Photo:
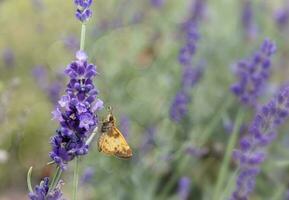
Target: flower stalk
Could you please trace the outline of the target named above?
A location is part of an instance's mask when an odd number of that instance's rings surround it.
[[[239,111],[238,111],[236,119],[234,125],[233,131],[228,142],[228,143],[222,163],[219,173],[213,197],[216,200],[220,199],[220,194],[225,182],[226,179],[227,181],[228,175],[228,169],[230,162],[233,150],[237,142],[238,136],[239,131],[242,124],[242,122],[244,118],[244,109],[243,111],[241,107]]]

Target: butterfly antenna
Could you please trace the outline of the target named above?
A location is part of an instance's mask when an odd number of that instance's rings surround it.
[[[112,114],[112,107],[110,106],[108,106],[107,109],[110,114]]]

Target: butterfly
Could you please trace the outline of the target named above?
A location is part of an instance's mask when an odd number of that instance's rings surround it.
[[[116,128],[115,123],[115,117],[113,116],[111,107],[108,107],[109,113],[106,118],[102,123],[100,129],[101,134],[99,138],[97,143],[99,152],[102,152],[107,155],[113,155],[119,158],[127,159],[131,157],[132,157],[132,151],[121,132]]]

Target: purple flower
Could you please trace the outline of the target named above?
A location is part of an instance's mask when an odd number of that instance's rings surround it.
[[[52,83],[48,86],[47,90],[48,94],[50,100],[54,105],[57,104],[58,99],[59,99],[62,88],[62,82],[60,81],[56,81]]]
[[[92,179],[95,173],[95,172],[94,168],[90,167],[89,167],[85,168],[85,169],[81,178],[81,182],[82,184],[89,183]]]
[[[260,48],[250,59],[239,61],[236,66],[237,67],[236,74],[237,78],[239,79],[238,82],[232,85],[231,89],[233,93],[237,96],[242,103],[254,106],[258,97],[262,94],[266,85],[270,75],[271,59],[272,54],[274,54],[276,50],[275,44],[268,39],[265,39]]]
[[[266,105],[262,106],[260,110],[257,112],[255,117],[249,128],[249,134],[243,137],[240,143],[240,149],[233,152],[233,157],[238,163],[239,167],[238,171],[239,171],[238,177],[236,183],[236,188],[231,197],[231,200],[249,199],[249,194],[254,190],[255,184],[255,180],[260,171],[260,166],[266,158],[266,154],[268,146],[273,142],[277,135],[277,128],[288,118],[289,108],[289,87],[288,87],[281,90],[278,95],[274,98]]]
[[[185,33],[185,44],[181,48],[179,52],[178,59],[179,62],[182,67],[182,84],[180,89],[175,96],[172,102],[170,109],[170,117],[172,121],[179,122],[185,117],[188,112],[188,106],[191,101],[191,96],[190,98],[189,92],[199,81],[202,76],[203,72],[203,67],[193,67],[192,61],[197,49],[197,43],[199,39],[198,27],[198,23],[203,15],[204,5],[204,0],[197,0],[193,5],[192,11],[190,16],[186,22],[183,25],[182,29]]]
[[[13,67],[14,65],[15,58],[14,53],[12,50],[13,49],[7,48],[5,48],[2,54],[2,58],[6,67]]]
[[[165,2],[165,0],[150,0],[151,5],[156,8],[159,8],[163,6]]]
[[[190,97],[187,93],[183,91],[179,91],[175,97],[171,106],[170,111],[170,117],[172,121],[178,122],[182,120],[185,115],[186,117],[186,115],[188,111],[188,105],[190,102]]]
[[[76,55],[77,59],[67,66],[65,73],[71,78],[67,85],[66,92],[61,98],[58,103],[58,105],[53,113],[53,119],[59,120],[60,126],[56,133],[56,135],[52,137],[51,141],[52,149],[50,156],[62,169],[66,169],[66,164],[76,156],[86,154],[88,151],[88,147],[85,143],[87,138],[96,126],[98,122],[96,112],[101,109],[103,105],[102,101],[97,98],[98,93],[94,85],[92,78],[97,74],[95,65],[87,63],[87,56],[83,51],[79,51]]]
[[[244,32],[247,38],[252,39],[256,37],[257,32],[257,28],[254,17],[253,6],[251,1],[249,0],[245,0],[242,6],[243,6],[242,11],[241,19]]]
[[[62,193],[60,189],[62,182],[61,180],[58,185],[53,189],[50,192],[49,189],[49,179],[50,178],[46,177],[40,183],[40,185],[35,186],[34,192],[29,193],[28,195],[31,200],[64,200],[63,196],[62,198]]]
[[[203,69],[205,69],[201,66],[195,68],[188,66],[184,66],[183,70],[182,81],[182,86],[184,89],[188,88],[188,89],[192,87],[199,82],[199,81],[203,74]]]
[[[187,200],[189,196],[190,190],[191,182],[190,178],[186,177],[182,177],[179,181],[178,188],[178,193],[180,200]]]
[[[283,29],[284,28],[288,25],[289,19],[289,7],[287,6],[286,8],[286,6],[283,8],[281,8],[277,10],[274,14],[274,18],[276,22],[279,27],[279,28]]]
[[[202,20],[203,16],[204,18],[205,8],[205,1],[207,0],[195,0],[192,6],[192,14],[190,18],[191,21],[195,21],[196,22]]]
[[[88,21],[92,15],[92,11],[90,9],[91,3],[92,5],[92,0],[74,0],[74,2],[77,7],[76,14],[75,13],[76,18],[82,22]]]
[[[63,75],[58,74],[57,77],[57,79],[52,82],[48,80],[48,72],[46,68],[44,66],[40,65],[39,65],[32,70],[33,77],[35,78],[37,84],[40,88],[42,90],[46,93],[49,99],[53,104],[54,105],[56,105],[59,99],[61,91],[62,91],[63,79],[64,79]]]
[[[42,90],[46,90],[48,86],[48,73],[46,68],[42,65],[39,65],[34,68],[33,67],[32,74],[36,81],[36,83]]]

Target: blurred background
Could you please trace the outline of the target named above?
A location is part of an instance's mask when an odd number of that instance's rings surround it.
[[[241,0],[234,1],[228,0],[209,1],[201,0],[95,0],[92,6],[93,16],[87,26],[86,49],[90,62],[96,64],[99,74],[95,80],[101,98],[106,104],[113,107],[119,129],[123,132],[134,153],[133,159],[126,161],[103,155],[97,151],[96,142],[91,146],[89,154],[81,159],[80,199],[89,200],[107,199],[112,200],[188,199],[197,200],[212,198],[217,176],[238,107],[242,106],[230,91],[230,86],[235,80],[233,65],[239,60],[250,56],[260,45],[264,38],[268,37],[277,43],[278,50],[272,61],[272,76],[266,93],[261,97],[261,102],[267,102],[280,86],[289,80],[288,56],[289,52],[289,2],[285,0],[268,1],[258,0],[251,1]],[[51,175],[55,167],[46,165],[50,160],[48,154],[51,148],[49,142],[58,125],[51,117],[52,110],[65,89],[67,78],[63,73],[65,67],[72,61],[79,46],[80,24],[74,17],[75,6],[72,0],[0,0],[0,177],[0,200],[27,199],[26,173],[30,166],[34,167],[32,176],[34,186],[44,177]],[[289,187],[289,147],[288,124],[281,128],[278,138],[270,148],[269,157],[262,167],[262,173],[258,176],[256,189],[250,198],[256,200],[273,199],[274,194],[279,199],[284,199]],[[185,45],[184,28],[188,20],[196,20],[199,36],[192,61],[192,65],[197,74],[193,73],[194,83],[189,89],[189,99],[180,95],[183,78],[183,70],[178,57],[180,50]],[[63,188],[66,199],[71,199],[72,177],[72,165],[62,178],[65,182]],[[180,113],[185,115],[180,119],[174,111],[174,105],[183,103]],[[248,124],[255,114],[248,109],[245,120]],[[230,174],[234,174],[237,165],[232,161],[230,165]],[[226,187],[222,191],[227,198],[232,188]],[[102,111],[101,116],[105,115],[107,111]]]

